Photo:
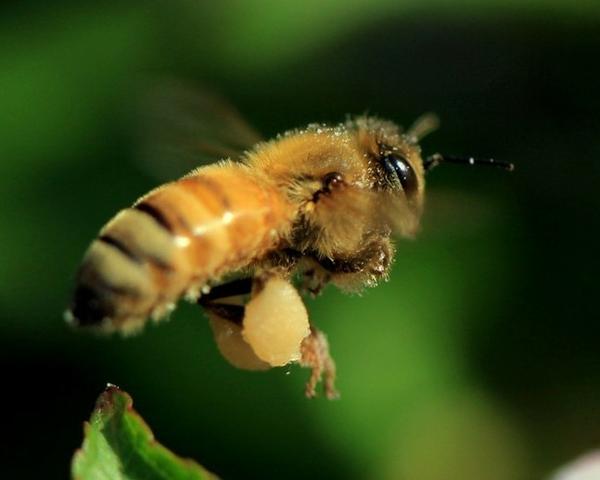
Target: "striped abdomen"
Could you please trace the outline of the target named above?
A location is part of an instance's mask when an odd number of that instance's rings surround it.
[[[290,208],[274,187],[256,177],[249,168],[242,165],[224,164],[202,169],[173,183],[165,185],[143,197],[132,207],[119,212],[103,229],[87,251],[78,274],[77,285],[71,309],[72,320],[81,325],[99,326],[108,330],[133,330],[141,326],[149,316],[159,318],[183,295],[196,296],[207,281],[245,266],[276,246],[290,224]]]

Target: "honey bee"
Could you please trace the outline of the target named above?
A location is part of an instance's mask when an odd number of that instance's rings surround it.
[[[495,165],[493,160],[454,158],[437,154],[423,159],[418,142],[438,125],[435,117],[427,114],[405,132],[395,123],[372,116],[354,117],[338,125],[310,124],[306,128],[291,130],[269,141],[259,141],[252,146],[238,145],[256,138],[235,114],[220,129],[239,141],[237,145],[246,151],[193,170],[178,180],[164,184],[140,198],[130,207],[120,211],[102,229],[90,246],[76,276],[76,288],[66,317],[74,324],[106,332],[137,332],[149,318],[157,321],[165,317],[182,297],[201,305],[207,312],[219,350],[235,367],[258,370],[297,362],[313,370],[306,389],[307,396],[315,396],[316,385],[322,379],[327,398],[335,398],[335,365],[330,355],[326,336],[311,324],[296,284],[302,292],[317,295],[329,283],[349,293],[373,286],[387,278],[394,256],[393,234],[411,238],[418,230],[424,206],[425,173],[441,162]],[[214,146],[222,144],[197,138],[197,145],[214,153],[223,150]]]

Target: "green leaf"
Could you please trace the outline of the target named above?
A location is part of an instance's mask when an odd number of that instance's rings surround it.
[[[180,458],[156,441],[151,430],[141,417],[132,407],[133,403],[131,397],[117,387],[109,384],[106,389],[99,397],[89,423],[84,424],[84,441],[82,446],[75,454],[72,461],[72,479],[79,480],[204,480],[218,478],[190,459]]]

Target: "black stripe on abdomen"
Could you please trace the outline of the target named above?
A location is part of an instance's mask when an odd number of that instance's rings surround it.
[[[106,244],[111,246],[116,249],[122,253],[131,260],[139,264],[144,261],[130,250],[127,245],[110,235],[104,234],[99,237],[98,240]]]
[[[174,233],[174,229],[167,219],[160,210],[148,203],[142,202],[143,203],[135,204],[133,208],[148,215],[154,219],[159,225],[170,233]]]
[[[207,190],[215,197],[225,210],[229,210],[231,207],[231,203],[228,195],[219,182],[212,178],[208,176],[202,175],[198,175],[189,178],[188,180],[193,181],[202,186]]]

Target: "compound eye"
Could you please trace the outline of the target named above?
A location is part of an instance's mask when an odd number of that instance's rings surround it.
[[[382,158],[382,163],[389,181],[393,184],[400,183],[401,186],[406,195],[410,195],[417,190],[417,178],[413,169],[407,159],[398,154],[389,154]]]

